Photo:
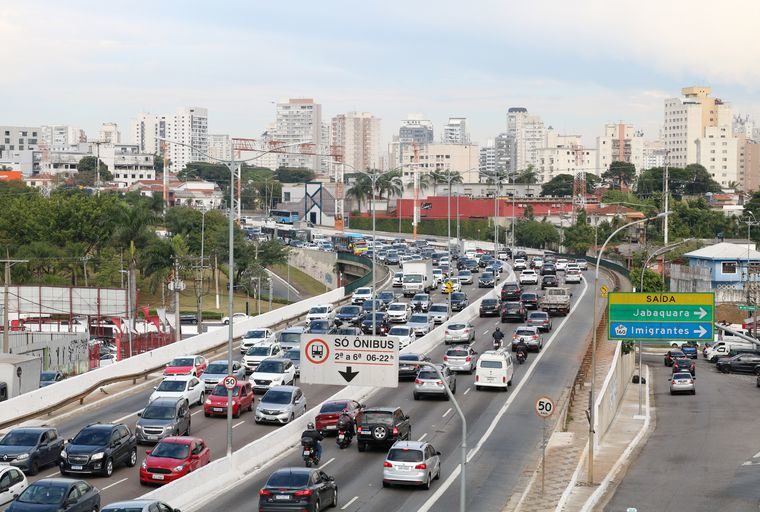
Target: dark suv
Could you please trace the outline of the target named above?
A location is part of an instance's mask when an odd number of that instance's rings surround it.
[[[499,316],[499,301],[496,299],[483,299],[480,304],[479,313],[479,317],[492,316]]]
[[[74,438],[70,440],[60,455],[60,470],[62,477],[72,473],[98,473],[109,478],[112,474],[115,466],[123,464],[133,468],[137,463],[137,441],[135,436],[125,424],[92,424],[83,428]]]
[[[527,312],[524,306],[521,302],[505,302],[501,310],[501,319],[502,323],[511,322],[525,322],[527,317]]]
[[[0,441],[0,465],[10,465],[16,467],[30,475],[35,475],[40,468],[58,462],[63,445],[63,439],[59,437],[56,429],[48,427],[21,427],[10,430]]]
[[[369,445],[379,445],[386,449],[395,442],[399,440],[411,440],[411,424],[409,416],[405,415],[399,407],[375,407],[362,410],[356,421],[357,441],[358,451],[362,452],[366,450]]]
[[[519,301],[522,291],[519,285],[515,283],[508,283],[503,286],[501,293],[501,301]]]
[[[543,290],[550,287],[558,287],[559,283],[556,275],[545,275],[542,277],[541,288]]]

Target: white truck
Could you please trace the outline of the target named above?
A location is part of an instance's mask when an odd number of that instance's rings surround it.
[[[432,263],[429,259],[422,261],[413,261],[403,263],[402,269],[403,273],[402,284],[403,296],[412,296],[418,293],[427,293],[435,288],[436,282],[433,272]]]
[[[568,288],[555,287],[545,289],[544,294],[539,303],[539,309],[550,314],[560,314],[565,317],[570,312],[571,294]]]
[[[39,388],[40,380],[40,376],[42,369],[42,361],[40,357],[36,357],[24,355],[6,354],[0,354],[0,401],[18,396],[22,394]]]

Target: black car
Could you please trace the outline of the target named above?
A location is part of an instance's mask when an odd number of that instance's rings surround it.
[[[556,266],[552,263],[545,262],[542,267],[541,270],[541,275],[544,276],[550,276],[548,275],[556,276],[557,271],[556,270]]]
[[[362,334],[361,328],[356,326],[341,326],[339,327],[335,327],[328,333],[330,334],[342,336],[358,336]]]
[[[521,302],[505,302],[500,313],[502,323],[511,322],[525,322],[527,317],[527,312],[524,306]]]
[[[332,328],[331,322],[328,320],[317,319],[310,322],[306,332],[313,334],[327,334]]]
[[[395,442],[399,440],[411,440],[411,424],[409,416],[405,415],[399,407],[375,407],[362,410],[356,420],[356,430],[358,451],[363,452],[371,445],[379,445],[386,449]]]
[[[760,373],[760,355],[744,353],[728,358],[721,358],[716,363],[716,369],[724,373]]]
[[[413,353],[404,353],[399,356],[399,365],[398,374],[399,380],[411,380],[415,379],[421,366],[417,363],[421,361],[430,362],[430,357],[421,354]]]
[[[478,283],[478,288],[493,288],[495,284],[495,278],[493,272],[487,271],[488,272],[483,272],[479,278]]]
[[[100,510],[101,500],[100,491],[85,481],[65,478],[46,478],[30,484],[11,504],[7,511],[20,512],[58,512],[64,510],[74,512],[84,511],[88,512]]]
[[[383,303],[385,307],[394,302],[395,302],[398,297],[393,291],[388,290],[382,291],[377,295],[377,299]]]
[[[461,292],[454,292],[450,295],[451,309],[453,311],[461,311],[468,306],[469,302],[467,297],[465,293]]]
[[[686,355],[682,351],[678,350],[670,350],[665,354],[664,359],[664,366],[672,366],[675,359],[686,359]]]
[[[499,301],[496,299],[483,299],[480,304],[479,317],[491,316],[499,316]]]
[[[337,310],[336,315],[336,322],[342,325],[345,324],[359,325],[364,318],[365,314],[361,306],[355,305],[344,305]]]
[[[695,363],[691,359],[685,358],[678,358],[673,360],[672,368],[674,373],[685,372],[689,372],[693,375],[695,375],[696,367]],[[760,360],[757,361],[760,363]]]
[[[41,468],[58,462],[64,445],[63,439],[59,437],[56,429],[48,427],[20,427],[10,430],[0,441],[0,464],[14,466],[31,475],[35,475]]]
[[[541,283],[541,289],[543,290],[550,287],[558,287],[559,283],[556,275],[543,275]]]
[[[197,321],[198,319],[196,313],[190,314],[189,313],[183,314],[181,312],[180,317],[180,323],[182,324],[197,325]]]
[[[65,476],[71,473],[99,473],[104,476],[110,477],[115,467],[121,464],[131,467],[135,466],[137,459],[137,441],[136,437],[125,424],[92,424],[85,427],[72,439],[68,443],[60,454],[60,469],[61,475]]]
[[[363,302],[361,307],[363,312],[367,315],[371,314],[373,307],[373,300],[374,302],[374,308],[375,312],[382,311],[386,310],[386,305],[383,300],[377,299],[372,300],[366,300]]]
[[[468,259],[460,260],[460,263],[462,263],[462,268],[458,269],[460,270],[464,269],[469,270],[473,273],[479,273],[479,268],[477,260],[469,258]]]
[[[519,300],[522,294],[522,291],[518,283],[507,283],[502,287],[501,294],[501,301],[515,301]]]
[[[277,470],[269,478],[259,494],[258,512],[270,512],[304,510],[311,512],[318,512],[329,507],[337,507],[338,501],[338,489],[334,477],[328,475],[321,470],[314,468],[292,467]]]
[[[527,256],[528,258],[526,251],[522,250],[517,250],[514,254],[514,259],[526,259],[527,261]]]
[[[492,262],[493,264],[494,258],[492,254],[485,254],[481,256],[479,263],[479,267],[484,268],[488,267],[489,266],[490,266]]]
[[[385,335],[390,328],[390,321],[386,312],[376,311],[375,316],[375,333],[378,335]],[[361,329],[364,334],[372,334],[373,326],[372,316],[368,315],[362,322]]]
[[[537,293],[531,292],[523,292],[520,297],[520,302],[522,302],[525,308],[528,309],[534,310],[538,309],[538,305],[539,297]]]

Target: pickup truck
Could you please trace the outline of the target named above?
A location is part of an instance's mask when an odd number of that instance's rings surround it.
[[[567,288],[559,287],[554,288],[547,288],[539,303],[539,308],[544,311],[550,314],[555,313],[565,316],[569,313],[571,301],[571,294]]]

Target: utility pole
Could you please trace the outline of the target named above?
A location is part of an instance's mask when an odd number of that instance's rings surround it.
[[[9,340],[9,289],[11,277],[11,267],[18,263],[27,263],[29,260],[14,260],[9,258],[7,253],[6,259],[0,261],[5,264],[4,273],[4,289],[3,312],[3,353],[10,353]]]
[[[181,289],[184,285],[179,277],[179,260],[176,255],[174,258],[175,267],[174,272],[175,273],[172,285],[175,296],[175,322],[176,326],[175,333],[175,341],[181,341],[181,335],[180,300],[180,293]]]

